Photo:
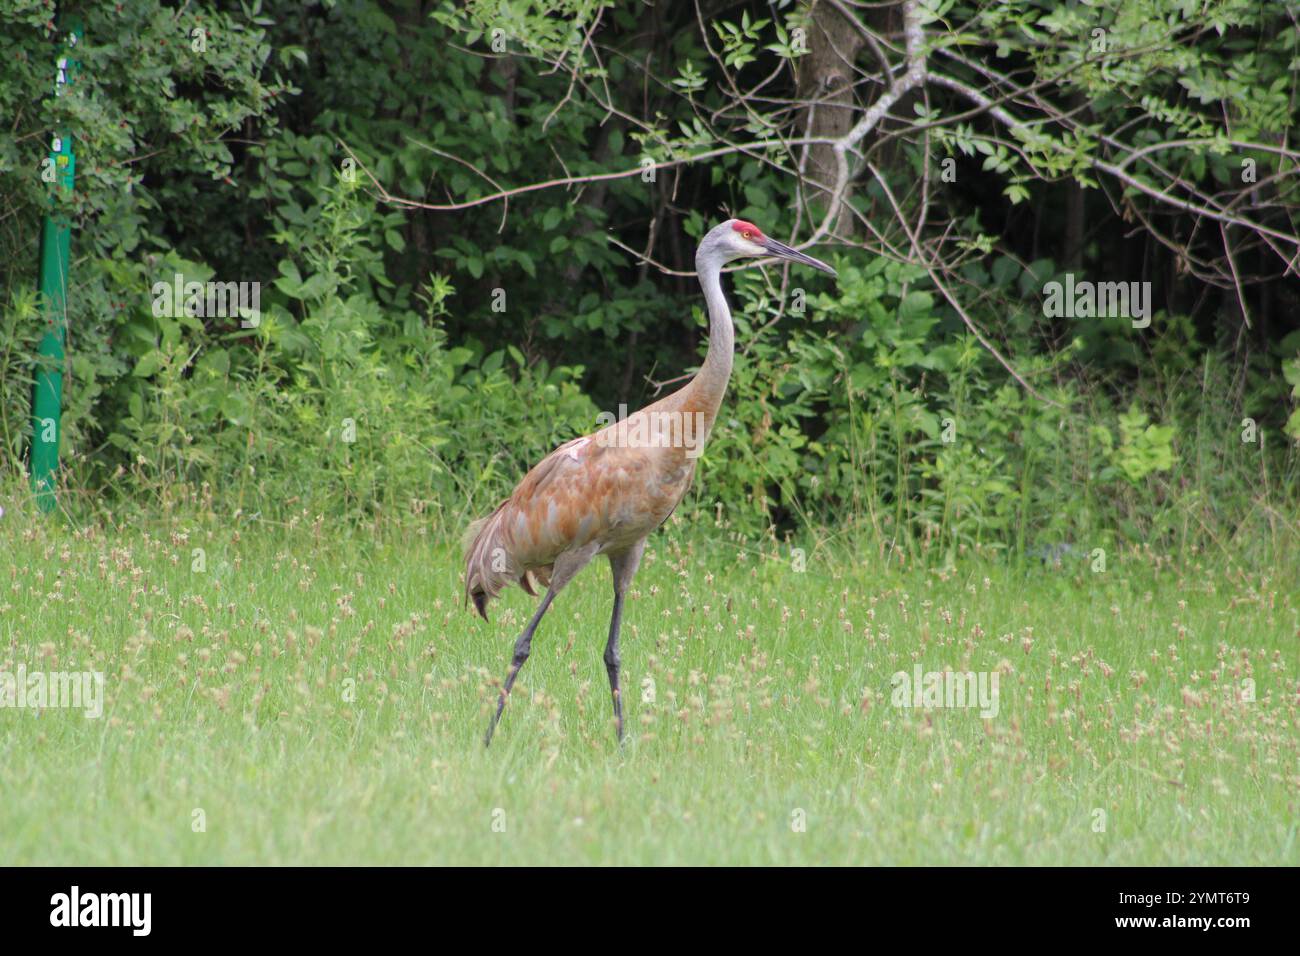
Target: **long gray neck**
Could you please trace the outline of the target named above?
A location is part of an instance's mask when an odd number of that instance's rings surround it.
[[[734,349],[734,329],[730,310],[723,292],[720,278],[721,258],[710,254],[702,248],[696,256],[697,273],[706,299],[709,316],[709,344],[704,362],[692,383],[696,395],[702,403],[710,407],[711,416],[720,406],[733,367]]]

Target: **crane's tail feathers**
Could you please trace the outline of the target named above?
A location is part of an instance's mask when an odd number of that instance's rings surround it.
[[[473,547],[475,541],[482,529],[487,523],[490,518],[480,518],[471,522],[462,534],[461,541],[461,550],[467,557]]]
[[[487,621],[487,604],[510,584],[518,582],[533,594],[527,586],[527,577],[513,555],[510,543],[505,533],[509,501],[505,501],[490,516],[475,521],[469,525],[462,539],[466,562],[466,605],[472,600],[475,610]]]
[[[485,622],[489,620],[486,613],[486,610],[488,598],[485,592],[480,591],[474,591],[471,595],[476,612],[483,618]]]

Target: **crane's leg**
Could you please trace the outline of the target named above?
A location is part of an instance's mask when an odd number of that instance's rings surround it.
[[[580,550],[563,554],[554,563],[549,587],[532,618],[516,642],[509,671],[500,693],[497,706],[485,736],[485,747],[490,745],[493,734],[504,708],[507,698],[524,663],[529,657],[532,637],[543,616],[558,593],[591,559],[600,547],[596,542]]]
[[[624,736],[621,692],[619,680],[621,660],[619,649],[619,640],[624,596],[639,566],[647,542],[643,539],[623,553],[609,555],[614,586],[614,601],[609,633],[604,658],[611,689],[617,736],[621,745]]]

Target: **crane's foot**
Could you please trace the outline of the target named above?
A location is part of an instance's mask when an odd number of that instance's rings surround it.
[[[484,739],[484,744],[485,748],[490,746],[495,730],[500,718],[505,702],[505,698],[503,694],[498,703],[497,709],[490,721]]]
[[[612,691],[613,708],[616,724],[616,733],[619,746],[622,747],[624,742],[624,729],[623,716],[621,702],[621,689],[616,686]]]

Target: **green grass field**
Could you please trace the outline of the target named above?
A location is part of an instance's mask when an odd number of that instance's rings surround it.
[[[10,512],[0,522],[0,671],[103,671],[103,717],[71,709],[0,708],[0,858],[10,864],[686,864],[1300,864],[1299,567],[1262,572],[1114,554],[1101,574],[1086,563],[1019,570],[974,560],[950,572],[883,570],[877,557],[809,558],[802,574],[774,551],[713,545],[683,523],[655,537],[627,606],[623,648],[629,741],[617,748],[602,658],[610,595],[607,564],[592,565],[560,598],[544,623],[490,751],[481,739],[514,639],[534,604],[517,589],[493,606],[490,626],[462,610],[459,562],[449,543],[409,534],[389,541],[327,528],[79,532]],[[998,712],[894,707],[891,674],[921,668],[999,674]]]

